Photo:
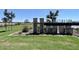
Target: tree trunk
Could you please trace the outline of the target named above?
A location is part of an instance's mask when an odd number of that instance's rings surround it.
[[[12,32],[12,18],[10,22],[11,30]]]
[[[4,27],[5,25],[5,31],[7,31],[7,26],[6,21]]]

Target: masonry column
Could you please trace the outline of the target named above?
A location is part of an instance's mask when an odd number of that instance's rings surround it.
[[[40,33],[44,33],[44,18],[40,18]]]
[[[33,18],[33,33],[36,34],[37,34],[37,18]]]

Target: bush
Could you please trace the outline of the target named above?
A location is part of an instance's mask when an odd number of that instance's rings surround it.
[[[18,22],[16,23],[14,24],[16,25],[20,25],[22,23]]]
[[[28,32],[28,30],[29,30],[27,26],[23,26],[25,27],[22,29],[22,32]]]

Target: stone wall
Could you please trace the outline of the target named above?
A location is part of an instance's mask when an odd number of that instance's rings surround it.
[[[49,25],[46,25],[46,30],[44,31],[44,18],[41,18],[39,19],[40,20],[40,22],[38,22],[37,18],[33,18],[33,32],[35,34],[39,33],[39,34],[44,34],[44,33],[47,33],[47,34],[65,34],[68,35],[69,34],[69,35],[72,35],[73,34],[73,29],[71,28],[71,26],[62,25],[62,26],[53,26],[52,24],[50,27]],[[37,24],[39,24],[41,26],[38,28]],[[39,31],[38,30],[39,29]],[[45,31],[47,31],[45,32]],[[38,28],[38,29],[37,28]]]
[[[65,26],[65,34],[68,35],[72,35],[73,33],[73,28],[70,27],[72,26]]]
[[[59,26],[59,34],[65,34],[65,26]]]

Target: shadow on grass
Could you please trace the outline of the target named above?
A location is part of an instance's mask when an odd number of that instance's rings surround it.
[[[2,31],[0,31],[0,33],[7,32],[4,30]]]

